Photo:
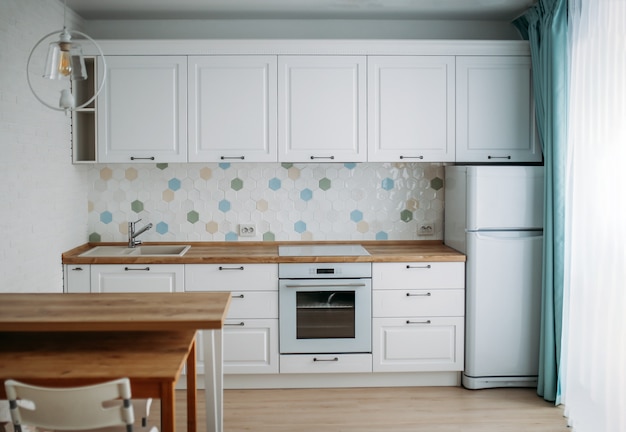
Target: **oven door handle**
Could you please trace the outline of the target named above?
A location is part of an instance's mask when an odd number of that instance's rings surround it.
[[[368,286],[364,283],[349,283],[347,284],[286,284],[285,287],[288,288],[313,288],[320,287],[318,288],[339,287],[363,287]]]

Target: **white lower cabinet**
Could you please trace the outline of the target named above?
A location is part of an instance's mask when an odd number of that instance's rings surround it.
[[[373,315],[372,334],[373,372],[407,372],[462,371],[464,362],[464,310],[465,306],[464,275],[464,262],[442,263],[438,262],[422,263],[373,263]]]
[[[170,265],[160,264],[156,265],[132,264],[126,265],[116,264],[72,265],[64,265],[64,290],[68,293],[122,293],[127,292],[131,293],[170,292],[184,292],[184,265]]]
[[[372,354],[290,354],[280,356],[280,373],[287,373],[363,373],[372,372]]]
[[[194,292],[205,291],[231,291],[231,303],[223,330],[224,362],[224,374],[270,374],[279,372],[278,343],[278,268],[276,264],[200,264],[185,266],[186,291]],[[203,374],[204,368],[203,350],[201,346],[202,337],[198,337],[198,372]]]
[[[116,264],[107,265],[104,264],[100,265],[91,265],[91,273],[90,292],[105,293],[122,293],[126,292],[139,293],[143,292],[147,293],[156,292],[183,292],[185,284],[184,281],[184,264],[160,264],[156,265],[150,264],[130,264],[126,265]]]
[[[401,318],[373,318],[373,351],[374,355],[373,372],[434,371],[458,371],[463,369],[463,351],[464,317],[403,317]]]

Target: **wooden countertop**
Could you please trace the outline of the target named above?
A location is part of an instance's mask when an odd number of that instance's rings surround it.
[[[87,243],[64,253],[61,260],[65,264],[168,264],[255,263],[341,262],[423,262],[427,261],[450,262],[465,262],[465,255],[445,245],[440,241],[334,241],[330,242],[187,242],[165,243],[145,243],[145,245],[166,244],[191,244],[191,249],[181,257],[144,256],[130,257],[80,257],[79,255],[93,247],[105,245],[123,245],[123,243]],[[360,244],[369,252],[370,256],[324,256],[306,257],[278,256],[278,245],[295,245],[299,246],[307,244],[311,245],[332,244]]]

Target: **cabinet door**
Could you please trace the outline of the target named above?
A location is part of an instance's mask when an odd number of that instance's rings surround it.
[[[209,264],[185,265],[186,291],[278,291],[278,264],[245,264],[233,263],[231,264]]]
[[[66,264],[64,267],[64,291],[67,293],[90,293],[90,265],[75,265]]]
[[[278,118],[279,162],[362,162],[366,160],[366,58],[362,56],[278,56]]]
[[[455,59],[451,56],[369,56],[368,60],[368,161],[382,162],[401,161],[434,161],[441,162],[454,161],[455,155]]]
[[[98,134],[98,162],[187,162],[187,61],[185,56],[107,56],[106,86],[97,100]]]
[[[464,289],[465,285],[465,264],[462,262],[391,262],[389,263],[374,263],[372,266],[372,285],[375,290],[405,290],[424,289],[428,290],[439,289]]]
[[[106,293],[143,292],[147,293],[152,292],[184,292],[184,265],[164,265],[166,264],[154,265],[133,264],[129,265],[91,265],[91,292]]]
[[[189,162],[277,162],[277,119],[276,105],[277,97],[276,56],[204,56],[202,57],[189,57],[188,77],[189,93]]]
[[[373,317],[442,316],[463,316],[465,309],[465,290],[461,289],[435,289],[431,290],[373,290],[372,295]]]
[[[279,372],[278,335],[278,319],[244,319],[240,320],[228,319],[224,323],[223,336],[223,362],[225,374],[274,374]],[[204,351],[202,347],[202,331],[198,331],[197,344],[197,374],[204,374]]]
[[[532,93],[531,61],[529,57],[502,56],[498,57],[485,56],[460,57],[456,60],[457,70],[456,162],[487,162],[498,163],[541,162],[542,156],[539,141],[536,137],[534,107]]]
[[[464,319],[460,317],[425,317],[421,318],[373,318],[373,372],[426,371],[463,371],[464,329]]]

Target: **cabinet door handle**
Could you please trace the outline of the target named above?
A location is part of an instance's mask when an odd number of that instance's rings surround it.
[[[231,270],[244,270],[244,266],[236,267],[224,267],[220,266],[219,268],[218,266],[218,270],[222,271]]]
[[[239,294],[241,295],[233,295],[232,298],[235,298],[244,299],[244,294]]]
[[[237,323],[225,323],[224,326],[245,326],[245,323],[244,322],[241,322]]]
[[[431,293],[430,292],[426,293],[411,293],[407,292],[406,295],[408,297],[414,296],[421,297],[430,297],[431,295]]]
[[[150,157],[136,157],[132,156],[131,155],[130,160],[155,160],[155,158],[154,156]]]
[[[415,321],[408,320],[407,319],[406,324],[412,325],[410,324],[431,324],[431,320],[421,321]]]
[[[430,269],[431,267],[431,265],[429,263],[428,265],[422,266],[415,266],[407,265],[406,268],[409,269]]]
[[[317,362],[338,362],[339,360],[337,357],[324,359],[325,358],[318,358],[316,357],[312,359],[314,360],[312,361]]]
[[[510,160],[511,158],[511,156],[510,155],[506,156],[493,156],[489,155],[488,158],[489,159],[505,159]]]
[[[133,268],[125,267],[124,270],[127,271],[150,271],[150,267],[140,268]]]
[[[71,269],[73,271],[83,271],[83,268],[81,267],[76,267]]]
[[[221,156],[220,159],[223,160],[229,160],[233,159],[244,160],[245,158],[245,156]]]
[[[423,155],[417,156],[405,156],[401,155],[399,158],[402,160],[403,159],[420,159],[420,160],[424,159],[424,157]]]
[[[313,155],[309,157],[311,160],[320,159],[327,159],[334,160],[334,156],[313,156]]]

